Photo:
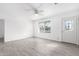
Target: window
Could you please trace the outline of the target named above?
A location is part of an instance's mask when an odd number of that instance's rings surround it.
[[[72,30],[72,21],[68,20],[66,21],[65,22],[65,29],[68,30]]]
[[[40,32],[49,33],[51,32],[51,30],[50,21],[44,21],[39,23],[39,27],[40,29],[39,28]]]

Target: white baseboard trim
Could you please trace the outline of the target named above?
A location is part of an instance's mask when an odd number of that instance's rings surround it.
[[[79,46],[79,44],[73,43],[66,42],[60,41],[49,39],[38,37],[34,37],[36,38],[45,39],[46,40],[50,40],[56,42],[65,43],[77,45]]]
[[[24,39],[33,38],[31,37],[33,36],[29,37],[18,39],[10,40],[6,40],[3,42],[7,43],[5,42],[15,41]]]

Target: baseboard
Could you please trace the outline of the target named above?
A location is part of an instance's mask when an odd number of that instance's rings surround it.
[[[60,41],[54,40],[46,38],[36,37],[35,38],[45,39],[43,40],[48,40],[56,42],[62,42]]]
[[[18,39],[11,40],[7,40],[3,41],[6,42],[4,43],[12,41],[16,41],[24,39],[33,38],[31,37],[33,36],[29,37]]]
[[[38,37],[34,37],[37,38],[44,39],[45,40],[49,40],[55,42],[57,42],[69,44],[78,45],[79,47],[79,44],[67,42],[60,41],[49,39]]]

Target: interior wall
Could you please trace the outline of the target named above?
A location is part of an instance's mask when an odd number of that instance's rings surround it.
[[[12,3],[8,4],[10,3],[3,3],[1,4],[0,5],[0,18],[5,20],[5,42],[10,41],[22,39],[27,38],[32,36],[33,35],[32,31],[33,32],[32,26],[32,22],[33,21],[29,20],[30,13],[29,13],[25,11],[24,10],[22,5],[24,4],[20,4],[16,3],[18,4]]]
[[[77,16],[77,43],[79,46],[79,16]]]
[[[58,42],[61,38],[61,19],[56,17],[57,18],[49,17],[51,18],[42,19],[38,21],[35,22],[35,36],[38,37],[46,39],[57,40]],[[44,33],[40,32],[39,27],[39,22],[46,21],[49,20],[52,22],[50,23],[52,27],[51,28],[51,33]]]
[[[51,29],[52,27],[51,33],[41,33],[39,32],[39,28],[38,24],[40,21],[47,20],[43,18],[35,21],[35,36],[38,37],[46,39],[49,39],[58,41],[62,41],[62,30],[63,32],[62,27],[62,21],[65,16],[65,18],[68,17],[78,16],[79,14],[79,10],[78,9],[74,10],[67,11],[61,14],[55,15],[57,16],[52,15],[51,17],[52,18],[48,20],[51,20]],[[76,41],[79,40],[79,39],[75,39]],[[48,18],[50,17],[45,17]],[[72,36],[71,34],[70,37]],[[70,40],[72,40],[71,38]],[[70,43],[71,43],[71,42],[70,41]]]

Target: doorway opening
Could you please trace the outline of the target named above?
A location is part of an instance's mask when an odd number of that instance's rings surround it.
[[[4,43],[4,20],[2,19],[0,19],[0,43]]]

